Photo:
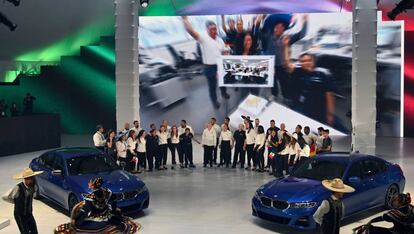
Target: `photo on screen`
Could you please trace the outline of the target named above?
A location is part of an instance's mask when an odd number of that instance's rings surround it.
[[[233,56],[220,56],[217,63],[218,65],[218,71],[219,87],[256,87],[258,88],[263,87],[273,87],[273,83],[274,69],[273,65],[274,63],[274,56]]]
[[[308,125],[314,133],[321,126],[328,128],[336,135],[350,135],[351,131],[352,21],[352,14],[347,12],[335,13],[290,14],[218,15],[179,17],[139,17],[139,46],[140,102],[145,108],[141,108],[141,117],[144,127],[154,122],[160,122],[165,119],[177,125],[183,118],[200,134],[210,117],[216,117],[219,123],[227,116],[231,117],[231,126],[236,125],[242,121],[240,115],[248,115],[252,118],[260,118],[263,126],[268,128],[269,120],[274,119],[277,125],[285,123],[288,131],[293,131],[297,124]],[[403,26],[401,22],[382,22],[380,17],[378,21],[377,84],[377,136],[402,136],[402,74]],[[257,57],[272,56],[273,60],[267,71],[242,62]],[[264,78],[267,72],[266,80],[252,78]],[[288,70],[286,64],[292,64]],[[253,103],[261,103],[259,107]]]

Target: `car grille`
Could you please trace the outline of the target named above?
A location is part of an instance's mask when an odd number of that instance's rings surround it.
[[[289,224],[290,220],[289,218],[286,218],[278,216],[272,215],[262,212],[258,211],[257,213],[258,217],[262,218],[269,221],[275,222],[281,224]]]
[[[134,198],[138,193],[138,191],[136,190],[132,190],[134,191],[129,191],[125,192],[115,193],[115,195],[118,201],[119,200],[125,200]]]
[[[264,206],[271,207],[282,210],[287,209],[289,206],[288,202],[279,200],[274,200],[270,198],[263,196],[259,198],[261,202]]]

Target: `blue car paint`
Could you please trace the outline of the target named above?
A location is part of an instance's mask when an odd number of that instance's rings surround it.
[[[323,200],[330,196],[331,193],[322,186],[321,181],[304,178],[298,178],[291,176],[285,176],[285,177],[273,180],[260,187],[252,199],[252,215],[284,225],[299,229],[316,229],[316,224],[313,219],[313,215]],[[387,190],[392,184],[396,184],[400,191],[404,191],[405,183],[405,179],[398,165],[393,164],[377,157],[358,154],[354,155],[334,154],[319,155],[313,159],[317,160],[333,160],[333,161],[347,164],[342,179],[346,182],[347,176],[351,165],[365,159],[373,159],[382,161],[387,165],[387,169],[384,173],[380,173],[373,176],[362,179],[358,185],[349,184],[356,188],[356,192],[345,195],[343,201],[345,209],[344,219],[346,218],[369,209],[383,206],[385,203],[385,194]],[[267,197],[276,200],[287,201],[288,203],[299,202],[316,202],[315,206],[311,208],[296,208],[278,209],[266,206],[260,201],[257,194],[260,193],[260,197]]]
[[[53,154],[57,157],[60,157],[64,163],[63,170],[63,176],[53,175],[51,169],[42,165],[39,161],[39,157],[32,160],[29,166],[34,170],[41,170],[46,171],[35,179],[41,196],[57,204],[66,210],[69,210],[68,200],[70,195],[75,195],[78,201],[83,201],[83,194],[89,193],[88,182],[91,178],[102,177],[104,181],[103,186],[110,189],[113,193],[117,193],[133,191],[142,191],[141,193],[128,199],[122,199],[117,202],[117,206],[126,213],[135,213],[147,208],[148,208],[150,196],[148,191],[145,186],[145,183],[135,175],[132,174],[120,169],[108,172],[71,176],[67,175],[68,168],[67,170],[66,160],[75,157],[86,157],[98,154],[102,154],[102,152],[92,148],[65,148],[47,152],[44,154]]]

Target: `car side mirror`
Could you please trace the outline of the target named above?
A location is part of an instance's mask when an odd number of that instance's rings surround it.
[[[355,184],[357,184],[361,182],[361,178],[356,176],[348,178],[348,182]]]
[[[52,173],[52,175],[57,176],[62,176],[63,175],[62,170],[53,170]]]

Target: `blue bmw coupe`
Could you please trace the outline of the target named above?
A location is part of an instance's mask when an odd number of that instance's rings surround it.
[[[82,194],[89,193],[88,182],[91,178],[102,177],[104,182],[103,186],[110,189],[118,198],[117,206],[125,213],[129,214],[138,212],[149,207],[149,192],[143,181],[136,176],[125,171],[120,168],[113,159],[102,152],[94,148],[64,148],[46,152],[40,156],[32,160],[29,167],[35,170],[42,170],[44,173],[36,177],[35,188],[35,197],[39,198],[43,197],[70,211],[78,202],[83,200]]]
[[[300,229],[312,229],[316,228],[316,224],[313,219],[313,215],[323,200],[332,194],[322,186],[321,181],[325,179],[341,178],[347,184],[357,189],[354,193],[346,194],[343,199],[344,207],[344,218],[348,217],[375,207],[388,206],[391,197],[395,194],[404,191],[405,182],[405,178],[399,165],[388,162],[380,158],[373,156],[359,154],[339,153],[329,153],[310,158],[297,168],[291,175],[276,179],[258,188],[252,200],[252,214],[260,218],[284,225]]]

